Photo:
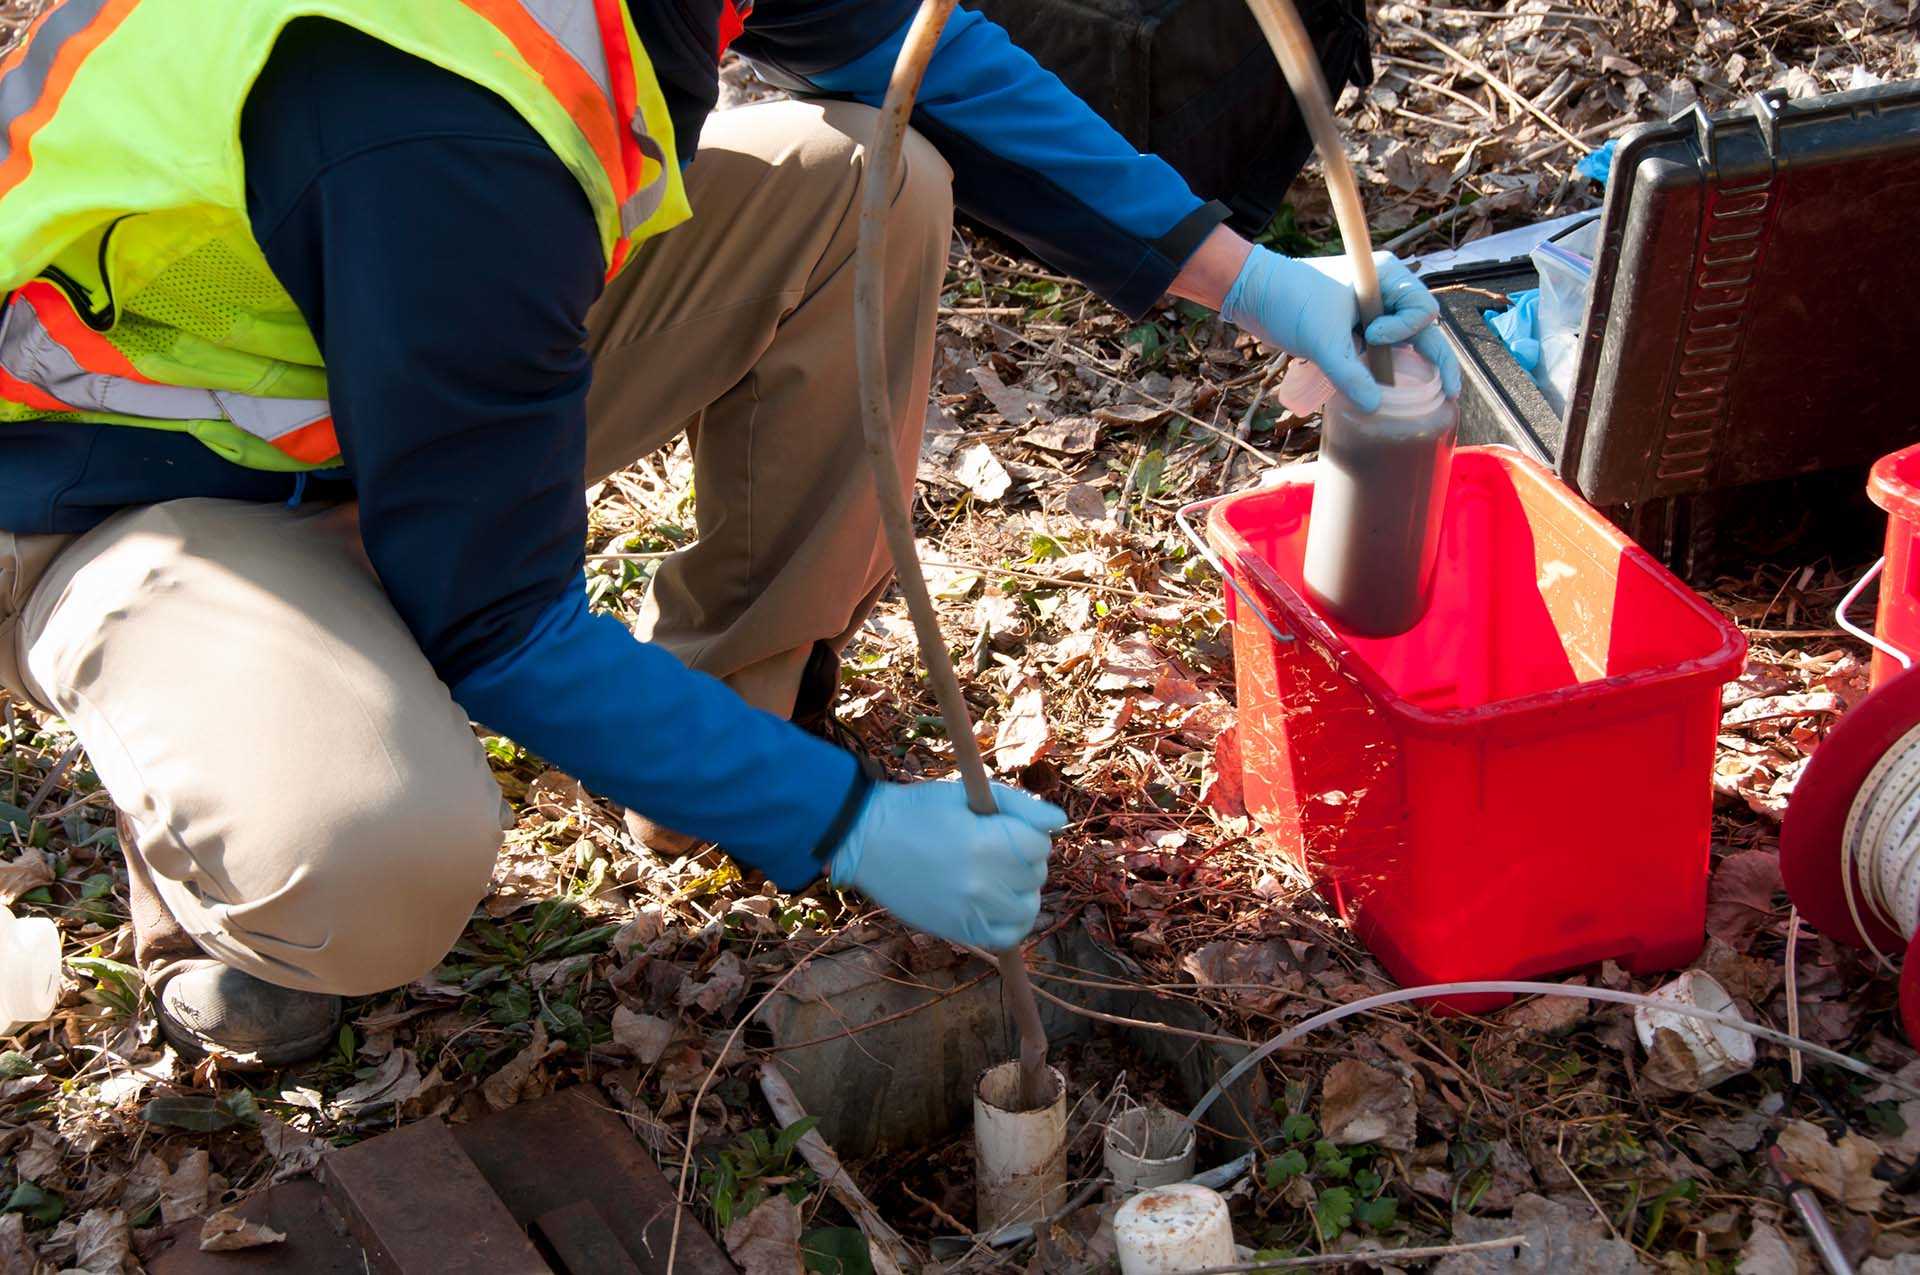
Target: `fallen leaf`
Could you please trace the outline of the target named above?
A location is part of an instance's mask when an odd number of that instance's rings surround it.
[[[629,1053],[645,1066],[651,1066],[657,1062],[673,1039],[676,1024],[660,1016],[635,1012],[623,1005],[616,1008],[612,1022],[613,1044]]]
[[[1765,1222],[1756,1221],[1748,1238],[1740,1253],[1736,1267],[1737,1275],[1797,1275],[1800,1271],[1812,1268],[1812,1263],[1802,1264],[1800,1256],[1779,1230]]]
[[[37,1259],[27,1244],[25,1237],[25,1221],[20,1213],[0,1214],[0,1275],[34,1275],[38,1265]]]
[[[1102,660],[1102,672],[1096,680],[1096,688],[1102,690],[1119,690],[1131,688],[1149,688],[1157,681],[1165,662],[1149,641],[1143,637],[1131,636],[1109,644]]]
[[[1822,1129],[1804,1120],[1794,1120],[1781,1131],[1777,1140],[1788,1174],[1854,1211],[1866,1213],[1876,1209],[1889,1184],[1872,1175],[1880,1153],[1874,1142],[1849,1131],[1835,1144]]]
[[[592,800],[579,781],[557,769],[549,768],[537,777],[528,787],[525,802],[549,820],[557,821],[567,817],[580,807],[592,808]]]
[[[1748,850],[1729,856],[1719,864],[1710,881],[1706,918],[1708,932],[1723,941],[1736,952],[1743,952],[1762,928],[1774,920],[1773,899],[1783,887],[1777,852],[1762,850]]]
[[[1837,714],[1844,708],[1838,695],[1823,691],[1750,698],[1736,705],[1722,716],[1723,727],[1747,726],[1761,722],[1823,714]]]
[[[286,1241],[286,1235],[262,1224],[243,1219],[234,1209],[224,1209],[207,1218],[201,1229],[200,1250],[204,1252],[234,1251],[280,1243]]]
[[[1011,476],[985,443],[977,443],[958,453],[952,472],[955,479],[970,490],[976,498],[988,503],[998,502],[1007,492],[1012,482]]]
[[[1291,992],[1299,990],[1301,984],[1291,949],[1279,939],[1256,942],[1219,940],[1208,943],[1181,957],[1180,967],[1202,987],[1217,987],[1230,1000],[1258,1013],[1270,1012]]]
[[[260,1128],[263,1142],[276,1163],[274,1179],[278,1181],[308,1172],[318,1164],[325,1147],[319,1140],[287,1123],[267,1114],[262,1114]]]
[[[641,908],[635,916],[624,924],[612,937],[611,946],[616,955],[623,961],[630,956],[634,948],[649,945],[664,933],[666,920],[664,908],[656,904]]]
[[[1104,498],[1099,489],[1087,483],[1077,483],[1067,489],[1061,499],[1061,506],[1069,516],[1084,524],[1094,524],[1109,521],[1111,516]]]
[[[63,1151],[61,1144],[48,1129],[30,1126],[27,1133],[27,1144],[16,1152],[14,1167],[18,1176],[45,1185],[54,1185],[62,1175]]]
[[[75,1246],[74,1268],[92,1275],[118,1275],[132,1264],[131,1241],[127,1216],[121,1209],[100,1208],[89,1211],[80,1218],[74,1238]]]
[[[739,957],[731,952],[723,952],[715,961],[704,980],[689,980],[681,986],[676,996],[677,1003],[683,1008],[696,1006],[708,1014],[730,1011],[746,991],[746,969]]]
[[[0,906],[10,906],[23,895],[39,887],[51,884],[56,878],[51,861],[42,849],[28,845],[13,861],[0,863]]]
[[[1499,1239],[1518,1234],[1527,1240],[1524,1246],[1449,1255],[1432,1268],[1434,1275],[1489,1275],[1524,1272],[1530,1275],[1636,1275],[1645,1269],[1632,1246],[1610,1235],[1604,1225],[1583,1202],[1578,1208],[1528,1193],[1516,1201],[1510,1218],[1455,1214],[1452,1238],[1457,1242]]]
[[[995,373],[982,365],[971,368],[971,375],[997,412],[1011,425],[1017,426],[1050,419],[1051,413],[1046,399],[1025,389],[1006,386]]]
[[[534,1083],[534,1072],[540,1062],[565,1048],[564,1042],[549,1042],[544,1022],[535,1019],[530,1044],[482,1083],[481,1093],[488,1105],[496,1110],[503,1110],[516,1104]]]
[[[1094,420],[1083,416],[1070,416],[1040,423],[1021,436],[1021,441],[1048,451],[1070,455],[1084,454],[1093,451],[1098,437],[1098,425]]]
[[[1053,749],[1053,735],[1047,717],[1045,696],[1040,679],[1028,676],[1020,684],[999,726],[993,751],[993,762],[1002,772],[1014,772],[1032,764]]]
[[[1011,646],[1026,633],[1028,626],[1027,612],[1018,600],[1003,593],[991,592],[977,599],[974,608],[974,624],[990,641]]]
[[[1567,1031],[1587,1018],[1589,1006],[1586,1001],[1566,996],[1540,996],[1511,1005],[1495,1015],[1495,1020],[1505,1026],[1545,1034],[1555,1034]]]
[[[389,1053],[370,1077],[343,1090],[335,1097],[331,1106],[337,1116],[350,1116],[404,1102],[414,1096],[420,1088],[420,1074],[412,1051],[397,1047]]]
[[[803,1275],[804,1265],[800,1249],[802,1221],[797,1207],[781,1192],[776,1192],[747,1215],[736,1219],[725,1231],[726,1248],[743,1275]]]
[[[179,1164],[157,1183],[162,1219],[167,1224],[204,1215],[208,1208],[210,1159],[207,1151],[199,1148],[183,1156]]]
[[[1397,1072],[1349,1058],[1333,1065],[1322,1085],[1320,1125],[1327,1139],[1339,1146],[1375,1144],[1394,1150],[1411,1151],[1414,1145],[1418,1111],[1411,1084]]]
[[[1237,729],[1224,729],[1216,737],[1209,769],[1200,795],[1203,802],[1217,813],[1228,818],[1245,817],[1243,763],[1239,748]]]
[[[1170,407],[1136,403],[1127,403],[1095,408],[1093,415],[1099,422],[1119,426],[1147,426],[1155,424],[1164,419],[1173,412]]]

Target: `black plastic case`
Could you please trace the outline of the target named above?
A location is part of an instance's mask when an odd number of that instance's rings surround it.
[[[1774,94],[1756,95],[1743,110],[1710,117],[1702,110],[1628,132],[1614,157],[1575,392],[1563,422],[1489,328],[1481,312],[1499,305],[1482,294],[1536,286],[1530,261],[1473,266],[1428,278],[1442,301],[1442,324],[1466,366],[1462,439],[1512,444],[1556,468],[1581,494],[1690,576],[1712,565],[1697,542],[1730,517],[1743,496],[1804,504],[1794,492],[1829,490],[1833,483],[1775,485],[1798,476],[1854,469],[1920,438],[1920,323],[1914,301],[1920,282],[1920,80],[1789,103]]]

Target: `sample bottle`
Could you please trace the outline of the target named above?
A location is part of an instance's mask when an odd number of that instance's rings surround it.
[[[16,918],[4,907],[0,907],[0,1033],[9,1033],[21,1025],[37,1023],[52,1013],[57,1000],[61,974],[60,943],[55,925],[45,918]]]
[[[1408,346],[1394,348],[1395,385],[1382,387],[1382,404],[1374,413],[1362,413],[1345,396],[1336,393],[1326,406],[1305,551],[1304,580],[1310,597],[1340,629],[1363,636],[1384,637],[1406,632],[1422,618],[1429,602],[1457,426],[1457,407],[1444,396],[1438,369]]]

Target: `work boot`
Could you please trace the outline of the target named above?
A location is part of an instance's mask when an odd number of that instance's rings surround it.
[[[129,874],[129,898],[135,934],[135,962],[147,984],[161,1036],[184,1056],[197,1057],[209,1053],[249,1057],[263,1067],[276,1067],[312,1058],[336,1040],[343,1015],[343,998],[278,987],[207,957],[166,907],[139,853],[130,821],[121,813],[117,827]]]

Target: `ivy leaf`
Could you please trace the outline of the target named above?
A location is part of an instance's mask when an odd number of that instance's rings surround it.
[[[1283,1136],[1290,1142],[1303,1142],[1313,1137],[1316,1127],[1314,1119],[1304,1112],[1297,1112],[1286,1117],[1281,1126]]]
[[[867,1238],[855,1227],[816,1228],[802,1236],[800,1247],[807,1271],[812,1275],[874,1275]]]
[[[141,1109],[141,1118],[151,1124],[175,1127],[195,1132],[214,1132],[234,1127],[242,1121],[222,1100],[197,1095],[155,1097]]]
[[[1316,1226],[1323,1242],[1330,1241],[1346,1230],[1353,1223],[1355,1203],[1353,1192],[1345,1187],[1334,1187],[1321,1192],[1314,1210]]]
[[[1322,1175],[1330,1178],[1343,1180],[1349,1176],[1352,1168],[1353,1157],[1344,1154],[1331,1142],[1323,1139],[1316,1144],[1316,1169]]]
[[[0,1207],[0,1213],[20,1213],[36,1221],[50,1225],[58,1221],[64,1212],[64,1201],[60,1196],[46,1191],[33,1182],[22,1179],[4,1205]]]
[[[1308,1163],[1304,1154],[1295,1147],[1268,1161],[1265,1168],[1266,1185],[1270,1188],[1277,1188],[1282,1184],[1307,1171]]]
[[[1370,1228],[1377,1231],[1390,1227],[1397,1221],[1398,1200],[1390,1196],[1360,1203],[1353,1209],[1353,1216]]]

